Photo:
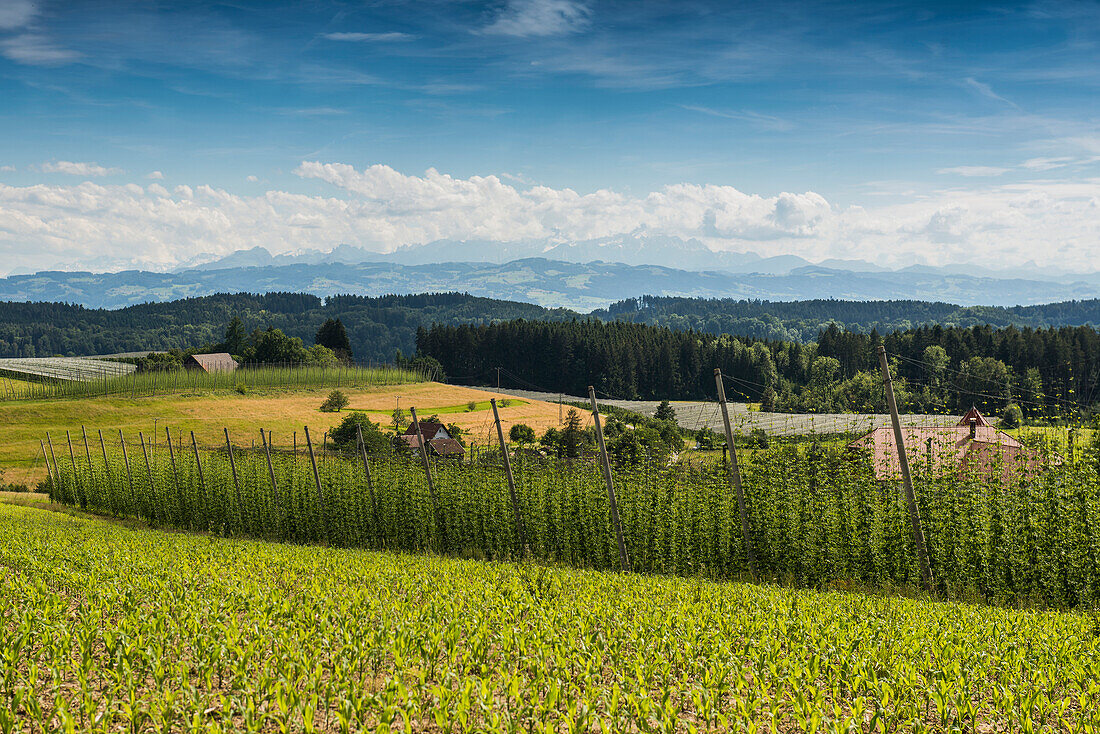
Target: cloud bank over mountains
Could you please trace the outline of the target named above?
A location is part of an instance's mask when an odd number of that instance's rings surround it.
[[[402,246],[445,239],[502,242],[541,240],[557,243],[637,233],[699,239],[714,250],[753,250],[765,256],[795,254],[813,261],[859,258],[892,267],[919,264],[976,263],[986,267],[1016,266],[1032,261],[1045,266],[1093,271],[1100,234],[1100,178],[1068,182],[1044,179],[965,189],[945,189],[886,203],[841,206],[812,191],[763,196],[724,186],[679,183],[641,194],[605,189],[582,193],[566,188],[514,185],[495,175],[458,178],[430,169],[418,177],[380,164],[361,169],[347,164],[304,161],[293,172],[307,184],[323,183],[331,190],[309,195],[274,189],[247,196],[208,186],[170,185],[170,177],[144,185],[99,183],[0,185],[0,250],[8,272],[50,268],[112,270],[128,268],[163,270],[206,256],[215,257],[260,245],[277,255],[307,249],[327,251],[342,243],[386,253]],[[101,165],[60,162],[70,174],[91,176],[117,172]]]

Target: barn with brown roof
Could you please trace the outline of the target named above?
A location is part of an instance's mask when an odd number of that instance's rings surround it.
[[[933,473],[956,473],[960,475],[975,473],[990,475],[999,471],[1002,479],[1007,480],[1035,473],[1042,467],[1042,458],[1011,436],[993,427],[975,407],[952,426],[918,426],[902,428],[903,439],[910,465],[916,470],[930,468]],[[849,444],[849,450],[869,452],[876,478],[881,481],[900,479],[900,467],[893,427],[883,427],[874,430]]]
[[[209,373],[221,371],[233,371],[237,369],[238,364],[229,353],[213,353],[211,354],[196,354],[188,356],[184,362],[184,367],[188,369],[200,369]]]

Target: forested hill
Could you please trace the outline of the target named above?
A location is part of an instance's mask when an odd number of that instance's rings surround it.
[[[77,305],[50,303],[0,303],[0,357],[71,356],[194,347],[221,342],[226,326],[235,317],[240,318],[248,331],[273,327],[312,345],[318,327],[328,318],[339,318],[345,326],[356,360],[392,361],[398,349],[411,354],[419,325],[479,323],[495,319],[528,319],[549,320],[578,317],[576,313],[517,302],[496,300],[455,293],[370,297],[347,295],[323,299],[302,293],[270,293],[265,295],[221,294],[161,303],[148,303],[115,310],[85,308]]]
[[[947,327],[993,326],[1044,327],[1100,325],[1100,299],[1072,301],[1040,305],[1007,307],[995,306],[964,307],[949,303],[907,300],[872,301],[812,300],[781,302],[774,301],[644,296],[616,302],[608,308],[593,312],[592,316],[602,320],[616,319],[642,324],[666,326],[675,330],[692,330],[713,334],[725,334],[808,343],[816,340],[821,331],[833,323],[850,332],[869,334],[876,330],[882,334],[938,324]]]
[[[70,304],[0,302],[0,357],[69,356],[194,347],[221,342],[226,325],[237,316],[248,330],[274,327],[311,344],[318,327],[328,318],[339,318],[346,327],[355,358],[363,360],[392,360],[398,348],[407,355],[415,350],[416,331],[419,326],[473,324],[516,319],[540,321],[584,320],[591,317],[564,309],[548,309],[533,304],[454,293],[369,297],[336,295],[325,300],[305,293],[271,293],[264,295],[222,294],[131,306],[116,310],[92,309]],[[1037,306],[964,308],[949,304],[918,301],[854,301],[826,300],[782,302],[651,297],[621,301],[590,316],[598,320],[624,320],[713,334],[718,333],[810,344],[833,322],[854,333],[887,333],[927,324],[1053,327],[1100,323],[1100,300],[1076,301]]]
[[[1090,327],[1041,328],[927,327],[888,335],[847,333],[834,326],[826,330],[815,344],[708,335],[645,325],[587,320],[554,323],[518,321],[476,326],[437,326],[418,334],[419,352],[438,359],[451,379],[487,383],[499,366],[510,386],[584,395],[589,384],[611,397],[630,399],[715,399],[714,367],[731,379],[731,394],[763,402],[766,409],[805,412],[883,411],[883,391],[874,347],[882,343],[896,362],[895,390],[900,404],[913,412],[960,413],[975,405],[991,414],[1017,402],[1026,416],[1076,414],[1081,406],[1092,408],[1100,401],[1100,333]]]

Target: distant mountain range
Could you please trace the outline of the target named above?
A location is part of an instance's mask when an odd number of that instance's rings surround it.
[[[570,262],[542,257],[525,257],[501,263],[462,260],[478,251],[478,243],[435,243],[383,256],[352,248],[338,248],[331,253],[273,256],[261,247],[238,252],[220,260],[173,272],[126,271],[114,273],[44,272],[0,278],[0,301],[65,301],[91,307],[112,308],[152,301],[163,301],[219,293],[303,292],[323,296],[346,293],[368,295],[461,291],[480,296],[588,311],[639,295],[748,299],[783,301],[814,299],[876,300],[903,299],[938,301],[964,305],[1014,306],[1093,298],[1100,296],[1100,274],[1056,277],[1038,270],[1025,277],[916,266],[893,272],[866,263],[845,262],[843,268],[808,264],[793,255],[779,258],[709,253],[726,266],[693,271],[690,265],[702,260],[701,242],[665,242],[670,248],[682,244],[682,266],[632,265],[612,261]],[[590,248],[607,256],[611,242],[572,244],[569,253],[583,258]],[[651,251],[653,241],[619,240],[619,253],[625,260],[633,247]],[[731,271],[739,257],[743,268],[758,268],[750,273]],[[431,257],[437,262],[416,262]]]
[[[200,256],[176,271],[306,264],[383,262],[404,265],[426,265],[450,262],[504,264],[512,261],[533,258],[583,264],[595,262],[650,265],[689,271],[718,271],[737,274],[786,275],[797,269],[810,266],[861,273],[893,272],[888,268],[862,260],[827,259],[816,263],[799,256],[789,254],[765,257],[753,252],[714,251],[697,239],[641,234],[629,234],[576,242],[558,243],[542,240],[513,242],[440,240],[424,244],[403,247],[391,253],[379,253],[344,244],[329,251],[306,250],[291,254],[273,255],[263,247],[240,250],[222,258]],[[998,269],[967,264],[956,264],[939,267],[911,266],[906,272],[1062,282],[1069,276],[1081,277],[1080,273],[1028,263],[1021,267]],[[1091,273],[1092,282],[1100,282],[1100,273]]]

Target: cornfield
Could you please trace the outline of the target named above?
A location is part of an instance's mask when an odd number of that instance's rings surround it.
[[[433,464],[434,497],[416,458],[391,454],[369,458],[370,482],[361,456],[317,458],[316,476],[308,453],[271,453],[239,449],[201,450],[186,441],[141,446],[116,440],[87,448],[79,434],[72,450],[62,442],[53,455],[52,499],[102,513],[138,517],[160,526],[286,541],[394,551],[429,552],[497,560],[532,559],[590,569],[617,569],[619,562],[606,488],[600,472],[587,461],[529,460],[514,462],[519,515],[527,536],[520,539],[504,473],[492,461],[469,464],[441,461]],[[916,472],[916,493],[928,540],[936,591],[942,597],[1050,607],[1092,606],[1100,595],[1100,492],[1096,456],[1089,456],[1014,482],[991,481],[978,474],[963,476]],[[761,578],[795,586],[851,585],[881,589],[914,588],[920,584],[905,501],[896,483],[875,482],[870,464],[832,450],[816,452],[778,446],[756,452],[743,469],[751,536]],[[672,466],[616,470],[614,477],[628,556],[635,571],[724,579],[747,579],[737,506],[724,467]]]
[[[105,371],[98,375],[75,380],[52,379],[36,382],[16,383],[0,376],[0,400],[31,400],[56,398],[119,397],[143,397],[161,395],[301,388],[360,388],[428,381],[433,376],[421,371],[383,365],[352,365],[330,366],[283,364],[246,364],[231,372],[214,371],[209,373],[198,369],[157,370],[119,374],[114,371]]]
[[[425,555],[386,554],[175,534],[0,504],[0,733],[189,731],[214,732],[718,732],[988,732],[1086,734],[1100,727],[1100,630],[1096,618],[1075,613],[1031,611],[670,577],[611,574],[506,563],[490,564]]]

